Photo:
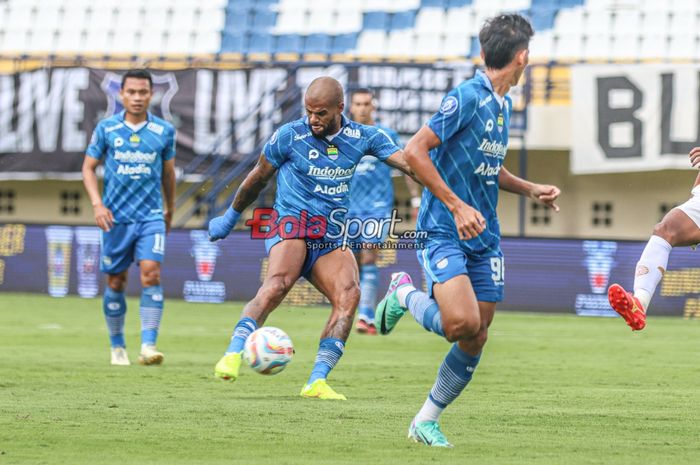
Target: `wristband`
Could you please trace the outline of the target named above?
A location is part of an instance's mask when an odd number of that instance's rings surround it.
[[[241,213],[235,210],[234,210],[232,206],[230,206],[224,215],[224,218],[226,222],[230,227],[230,229],[233,229],[238,221],[241,215]]]

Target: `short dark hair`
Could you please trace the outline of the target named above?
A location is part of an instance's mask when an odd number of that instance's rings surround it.
[[[360,94],[367,94],[371,96],[373,98],[375,97],[374,92],[369,88],[363,87],[359,87],[361,88],[354,89],[351,94],[351,100],[355,95]]]
[[[150,72],[144,69],[131,69],[126,72],[122,78],[121,85],[122,90],[125,85],[127,78],[131,78],[144,79],[148,80],[150,89],[153,85],[152,77]]]
[[[533,28],[527,19],[518,14],[504,14],[488,19],[480,31],[479,36],[479,41],[484,54],[486,67],[496,69],[501,69],[508,65],[519,51],[528,47],[530,39],[534,34]]]

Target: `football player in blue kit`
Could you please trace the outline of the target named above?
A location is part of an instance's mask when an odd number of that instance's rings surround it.
[[[508,143],[508,131],[512,108],[511,99],[505,94],[518,82],[528,63],[529,42],[534,32],[526,19],[516,14],[506,14],[489,19],[480,31],[481,56],[485,63],[485,71],[477,71],[474,77],[462,83],[446,95],[439,110],[405,147],[405,159],[425,187],[419,214],[418,230],[429,232],[417,257],[426,274],[428,293],[421,292],[412,285],[410,276],[402,272],[394,274],[386,296],[377,307],[376,318],[379,331],[387,335],[408,310],[422,327],[453,343],[438,371],[437,378],[426,401],[409,426],[409,437],[418,442],[437,447],[452,447],[436,422],[442,411],[457,398],[470,381],[480,359],[497,303],[503,299],[504,263],[500,245],[500,229],[496,211],[499,189],[526,196],[558,211],[555,202],[561,192],[556,186],[533,183],[512,175],[503,165]]]
[[[362,226],[368,220],[379,221],[390,218],[394,203],[394,192],[391,168],[372,155],[361,158],[353,179],[347,218],[355,220]],[[375,231],[365,228],[371,237],[367,237],[360,231],[349,231],[356,236],[353,240],[360,273],[360,286],[361,294],[356,327],[358,333],[376,335],[377,331],[374,322],[374,315],[379,277],[377,262],[379,255],[376,245],[386,241],[389,223],[385,223],[387,227],[380,231]],[[376,108],[374,92],[366,88],[360,88],[353,91],[350,98],[350,115],[353,121],[366,125],[375,126],[386,133],[397,146],[401,146],[399,136],[394,130],[375,122],[374,115]],[[418,199],[418,186],[409,175],[405,179],[412,199]]]
[[[319,77],[311,83],[305,94],[306,117],[284,124],[271,136],[256,165],[239,187],[232,204],[223,216],[212,219],[209,224],[210,240],[223,239],[231,232],[244,210],[253,202],[270,179],[277,173],[277,189],[274,209],[275,221],[266,239],[269,261],[267,274],[254,299],[247,303],[235,328],[228,348],[215,367],[215,376],[227,380],[238,379],[245,340],[252,332],[263,324],[268,316],[282,301],[299,277],[305,276],[332,304],[331,316],[323,330],[313,370],[301,393],[302,397],[345,400],[345,396],[334,391],[327,383],[327,377],[343,354],[360,296],[357,265],[351,250],[343,245],[342,219],[346,211],[350,183],[358,163],[364,155],[372,155],[406,172],[410,171],[403,159],[403,154],[386,134],[376,128],[355,123],[343,116],[344,102],[342,85],[331,77]],[[318,226],[313,230],[296,226],[310,218]],[[325,221],[332,217],[337,221]]]
[[[103,301],[103,309],[111,341],[111,364],[116,365],[129,365],[124,336],[124,321],[127,308],[124,293],[129,265],[135,260],[139,264],[142,289],[140,304],[141,330],[141,350],[138,362],[145,365],[156,365],[162,363],[164,356],[155,348],[163,309],[163,293],[160,280],[161,266],[165,251],[165,237],[170,228],[174,207],[175,179],[175,129],[171,124],[151,114],[148,109],[152,94],[152,77],[147,70],[129,70],[122,78],[120,96],[125,110],[99,122],[93,133],[82,168],[83,181],[93,207],[96,224],[102,229],[100,270],[108,275]],[[104,192],[100,193],[96,171],[100,163],[104,164]]]

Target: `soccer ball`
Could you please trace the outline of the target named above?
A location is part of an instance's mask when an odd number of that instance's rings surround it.
[[[291,360],[294,353],[294,350],[292,342],[288,335],[282,330],[274,327],[263,327],[253,332],[247,339],[244,348],[244,358],[248,365],[255,371],[261,374],[268,375],[276,374],[282,371]]]

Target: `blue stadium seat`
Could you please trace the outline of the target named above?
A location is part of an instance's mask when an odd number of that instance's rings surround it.
[[[421,5],[420,3],[421,8],[428,7],[432,7],[445,8],[447,5],[447,0],[421,0]],[[471,3],[470,1],[468,2],[464,2],[467,3]]]
[[[331,49],[331,53],[345,53],[355,49],[357,44],[358,34],[356,33],[351,33],[347,34],[341,34],[334,37]]]
[[[270,54],[274,52],[274,36],[268,33],[261,32],[251,33],[247,49],[247,53],[268,53]]]
[[[261,31],[259,30],[268,30],[274,27],[276,22],[277,17],[277,13],[273,11],[266,8],[256,8],[254,11],[252,25],[251,30]]]
[[[530,13],[530,21],[533,27],[536,31],[540,31],[553,28],[554,24],[554,20],[558,9],[554,8],[549,8],[539,7],[537,8],[533,8]]]
[[[255,4],[253,0],[230,0],[226,8],[226,12],[227,16],[235,12],[242,10],[249,10],[253,8]]]
[[[247,31],[249,27],[250,21],[250,10],[247,8],[238,8],[227,11],[225,29],[232,32]]]
[[[481,49],[479,40],[478,36],[474,36],[471,40],[471,45],[470,49],[469,56],[473,58],[481,56],[480,55]]]
[[[585,2],[585,0],[559,0],[559,6],[562,7],[573,7],[583,5]]]
[[[392,15],[390,23],[390,30],[407,29],[414,28],[415,25],[416,13],[415,11],[404,11],[400,12],[397,12]]]
[[[317,33],[319,34],[311,34],[307,36],[304,45],[303,49],[304,53],[320,53],[327,54],[331,52],[331,44],[332,38],[327,34]]]
[[[285,34],[277,36],[275,48],[275,53],[300,53],[302,49],[303,45],[303,39],[301,35],[295,34]]]
[[[538,9],[543,8],[548,9],[557,8],[562,0],[531,0],[531,9]]]
[[[256,6],[261,7],[270,8],[271,6],[275,6],[278,4],[278,0],[252,0],[252,1]],[[232,0],[237,3],[237,2],[241,0]],[[245,1],[249,1],[247,0],[242,0]]]
[[[246,46],[246,36],[244,33],[236,32],[230,32],[226,31],[223,35],[221,47],[221,52],[240,53],[244,53]]]
[[[389,18],[387,13],[382,11],[373,11],[364,13],[363,22],[363,30],[386,30],[388,26],[389,22],[388,20]]]
[[[472,4],[472,0],[447,0],[446,7],[449,8],[457,8],[465,6],[470,5]]]

